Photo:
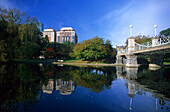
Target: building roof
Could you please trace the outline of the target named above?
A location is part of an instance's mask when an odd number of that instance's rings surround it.
[[[64,31],[73,31],[73,28],[71,27],[63,27],[59,30]]]
[[[44,29],[44,31],[52,31],[53,33],[54,29],[51,28],[51,27],[47,29]]]

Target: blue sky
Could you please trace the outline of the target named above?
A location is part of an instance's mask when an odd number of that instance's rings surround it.
[[[158,33],[162,30],[166,29],[170,27],[170,0],[0,0],[0,7],[4,7],[6,8],[10,7],[14,7],[19,9],[25,11],[27,15],[35,16],[43,23],[46,28],[52,27],[53,29],[58,30],[62,27],[73,27],[77,34],[79,42],[85,40],[92,38],[97,35],[97,36],[102,37],[106,40],[107,39],[111,40],[113,46],[118,45],[124,45],[125,41],[129,36],[129,25],[133,24],[133,36],[141,34],[146,35],[154,36],[154,25],[156,24],[158,25],[157,32]]]

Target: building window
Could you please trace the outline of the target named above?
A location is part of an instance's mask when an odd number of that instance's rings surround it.
[[[72,39],[76,38],[74,37],[76,36],[72,36]]]
[[[69,41],[69,35],[67,38],[67,41]]]
[[[75,36],[72,36],[72,42],[74,42],[75,38]]]
[[[62,38],[62,42],[66,41],[65,40],[64,35]]]
[[[59,42],[60,38],[61,37],[57,36],[58,40],[57,42]]]

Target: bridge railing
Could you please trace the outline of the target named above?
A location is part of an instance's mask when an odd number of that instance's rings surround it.
[[[126,48],[120,51],[120,53],[124,53],[128,52],[127,46]]]
[[[158,39],[159,45],[161,45],[165,44],[170,43],[170,36],[166,36],[168,37],[163,37]]]
[[[151,42],[153,41],[151,41],[144,43],[141,44],[134,42],[135,47],[134,45],[134,51],[136,51],[146,49],[151,47],[158,46],[170,43],[170,36],[166,36],[168,37],[163,37],[159,38],[156,42],[158,44],[155,45]],[[128,52],[128,47],[125,47],[127,48],[121,51],[120,52],[120,53],[124,53]]]
[[[134,51],[136,51],[146,49],[152,47],[152,41],[150,41],[145,43],[139,44],[135,42],[134,41],[135,45]]]

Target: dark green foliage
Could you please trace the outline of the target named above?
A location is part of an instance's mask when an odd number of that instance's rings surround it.
[[[23,58],[27,58],[29,59],[35,56],[38,56],[39,52],[40,52],[39,45],[41,45],[40,38],[41,33],[38,28],[39,23],[37,19],[35,17],[31,18],[31,17],[24,18],[25,13],[23,11],[21,14],[20,10],[15,9],[17,8],[9,9],[4,9],[0,8],[0,42],[2,43],[0,46],[1,47],[0,54],[0,61],[11,61],[14,59]],[[26,46],[27,45],[29,46]]]
[[[170,36],[170,28],[167,29],[162,31],[161,30],[160,34],[166,36]]]
[[[22,44],[20,48],[20,58],[25,59],[31,59],[33,57],[38,57],[39,56],[40,46],[35,43],[27,42],[26,42]]]
[[[4,61],[8,61],[6,60],[7,54],[7,50],[6,52],[7,48],[7,45],[4,40],[1,40],[0,43],[0,63],[2,61],[6,62]]]
[[[62,43],[50,43],[49,47],[50,46],[54,46],[55,51],[56,53],[56,57],[60,59],[63,58],[70,58],[70,55],[73,51],[74,44],[71,42],[72,43],[68,42],[63,42],[65,43],[60,44]]]

